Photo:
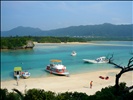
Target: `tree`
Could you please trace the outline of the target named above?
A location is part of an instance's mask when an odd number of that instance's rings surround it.
[[[18,90],[14,88],[15,89],[11,89],[17,93],[20,100],[24,100],[24,95]]]
[[[124,74],[126,72],[133,71],[133,57],[130,58],[126,67],[125,66],[123,67],[113,62],[113,54],[111,58],[110,56],[109,63],[114,65],[118,67],[119,68],[121,68],[121,71],[117,74],[116,75],[115,84],[116,92],[118,95],[119,89],[119,80],[123,73]],[[127,87],[126,91],[128,91],[133,88],[133,85],[129,87]]]
[[[0,98],[0,100],[7,100],[7,98],[8,90],[6,89],[0,89],[0,95],[1,93]]]

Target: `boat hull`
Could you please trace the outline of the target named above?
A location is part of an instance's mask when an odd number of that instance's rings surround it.
[[[74,50],[71,54],[71,56],[76,56],[77,54]]]
[[[84,62],[93,64],[98,63],[108,63],[108,61],[105,61],[99,62],[95,60],[83,59]]]
[[[26,79],[30,77],[31,76],[23,76],[24,79]]]
[[[69,72],[67,72],[57,73],[57,72],[46,69],[44,70],[52,74],[63,76],[69,76]]]
[[[25,79],[26,79],[30,77],[31,76],[21,76]]]
[[[30,73],[29,72],[27,73],[23,73],[22,76],[25,80],[26,79],[30,77]]]
[[[76,56],[76,53],[72,53],[71,56]]]

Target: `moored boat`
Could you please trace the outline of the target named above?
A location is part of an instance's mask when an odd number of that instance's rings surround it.
[[[100,57],[94,60],[88,59],[83,59],[84,62],[90,63],[94,64],[92,63],[108,63],[109,61],[106,57],[102,56],[104,57]]]
[[[69,72],[67,71],[65,66],[63,65],[61,60],[53,59],[55,60],[50,60],[50,64],[46,66],[46,69],[45,70],[50,73],[53,74],[67,76],[69,76]]]
[[[17,78],[21,77],[22,76],[21,72],[22,74],[22,67],[18,66],[19,67],[14,67],[14,77]]]
[[[22,77],[26,79],[30,77],[30,73],[27,71],[23,72],[22,73]]]
[[[76,56],[77,54],[74,50],[71,54],[71,56]]]

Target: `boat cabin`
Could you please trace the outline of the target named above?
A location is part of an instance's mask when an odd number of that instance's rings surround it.
[[[95,60],[98,62],[103,61],[107,61],[106,57],[100,57]]]
[[[22,68],[20,67],[14,67],[14,77],[21,76],[22,74]]]
[[[49,66],[47,66],[47,69],[52,71],[60,73],[58,72],[64,72],[66,68],[63,64],[62,66],[62,61],[60,60],[50,60],[50,62],[51,62]]]

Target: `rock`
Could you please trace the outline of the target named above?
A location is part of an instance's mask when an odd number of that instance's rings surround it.
[[[26,49],[29,48],[33,48],[34,46],[34,45],[33,41],[27,41],[27,44],[22,47]]]

